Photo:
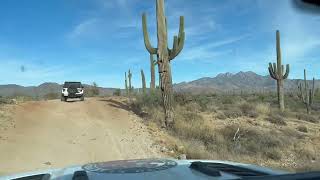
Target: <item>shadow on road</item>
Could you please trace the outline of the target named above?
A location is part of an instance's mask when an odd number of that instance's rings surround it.
[[[133,112],[133,113],[142,118],[144,118],[147,114],[145,112],[141,112],[139,109],[130,107],[130,106],[124,103],[117,101],[116,101],[112,99],[100,99],[99,101],[109,102],[108,103],[109,105],[113,107],[122,109],[124,110]]]
[[[110,99],[101,99],[98,101],[101,101],[108,102],[110,106],[126,110],[126,111],[130,111],[133,109],[129,108],[131,107],[123,103]]]

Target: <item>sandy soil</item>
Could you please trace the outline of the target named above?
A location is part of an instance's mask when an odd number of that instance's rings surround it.
[[[66,102],[62,102],[58,100],[29,102],[17,105],[13,110],[12,121],[15,124],[10,128],[0,132],[0,175],[6,174],[52,168],[62,167],[92,162],[127,159],[158,157],[163,156],[155,145],[149,129],[141,122],[142,120],[133,113],[128,110],[126,105],[119,99],[113,98],[95,99],[87,99],[83,102],[79,101]]]

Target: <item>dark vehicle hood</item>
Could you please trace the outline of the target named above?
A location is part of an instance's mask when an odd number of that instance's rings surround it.
[[[189,168],[193,161],[194,162],[198,161],[212,163],[219,163],[232,165],[242,167],[271,175],[279,175],[287,172],[278,171],[253,165],[232,162],[222,161],[196,160],[186,160],[164,159],[142,159],[138,160],[128,160],[104,162],[100,163],[95,163],[69,167],[60,169],[53,169],[12,175],[0,177],[0,180],[11,179],[40,174],[45,174],[52,179],[70,180],[76,176],[81,176],[86,175],[89,180],[116,179],[114,180],[131,179],[129,180],[143,179],[175,179],[173,180],[184,179],[190,180],[197,179],[238,179],[240,176],[226,172],[221,172],[219,176],[216,177],[210,176],[196,170]]]

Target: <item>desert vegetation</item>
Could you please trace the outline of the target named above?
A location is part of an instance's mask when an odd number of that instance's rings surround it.
[[[260,165],[294,171],[302,171],[319,169],[319,165],[320,154],[317,153],[320,146],[319,136],[320,102],[315,103],[312,108],[315,113],[311,114],[307,114],[304,108],[304,104],[300,102],[297,96],[284,96],[288,100],[286,111],[282,112],[278,107],[278,95],[274,93],[270,96],[265,94],[232,95],[224,94],[193,95],[185,93],[174,93],[175,122],[172,128],[165,131],[167,135],[163,138],[174,139],[167,144],[170,150],[175,152],[174,156],[177,157],[181,154],[186,154],[187,159],[220,159],[258,164]],[[161,127],[161,122],[164,118],[164,114],[161,110],[162,103],[161,96],[159,91],[154,91],[146,96],[141,94],[136,97],[131,106],[134,111],[145,119],[145,123],[151,126],[156,126]],[[316,99],[320,99],[320,94],[318,94]],[[264,101],[260,101],[263,97]]]

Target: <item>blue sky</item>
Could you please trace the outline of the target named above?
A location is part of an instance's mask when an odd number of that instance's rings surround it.
[[[156,46],[155,0],[147,0],[30,0],[26,1],[12,0],[2,0],[0,8],[0,77],[0,84],[38,85],[44,82],[56,82],[61,83],[66,80],[76,80],[88,83],[97,82],[99,86],[112,87],[124,87],[124,72],[130,68],[133,72],[133,84],[136,88],[141,86],[140,69],[144,69],[148,83],[149,81],[149,56],[144,46],[141,25],[141,13],[146,12],[148,16],[148,25],[152,43]],[[291,64],[291,72],[288,78],[302,78],[303,68],[307,69],[309,77],[320,78],[320,14],[307,14],[295,11],[289,1],[267,0],[165,0],[166,6],[166,14],[168,18],[169,47],[172,47],[172,36],[178,33],[179,16],[184,14],[186,37],[185,46],[180,55],[172,61],[173,80],[175,83],[192,80],[203,77],[212,77],[224,72],[253,71],[262,75],[267,75],[267,68],[268,62],[276,60],[275,43],[275,30],[280,29],[283,63]],[[22,65],[26,70],[21,70]]]

